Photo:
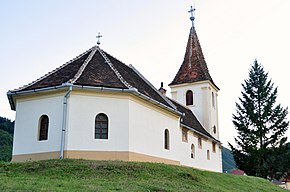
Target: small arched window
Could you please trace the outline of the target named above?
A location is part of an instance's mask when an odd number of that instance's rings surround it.
[[[191,146],[191,158],[194,159],[195,159],[195,147],[193,143]]]
[[[216,130],[217,132],[216,127],[214,124],[213,129],[213,133],[216,134]]]
[[[106,115],[102,113],[101,113],[97,115],[95,119],[95,139],[108,139],[108,119],[107,115]]]
[[[164,148],[168,150],[169,150],[169,133],[168,129],[165,129],[164,136]]]
[[[43,115],[40,117],[39,124],[39,136],[38,140],[40,141],[49,139],[48,138],[48,131],[49,123],[49,119],[47,115]]]
[[[210,160],[210,152],[211,151],[207,150],[207,160]]]
[[[212,105],[215,109],[215,96],[213,91],[212,94]]]
[[[186,93],[186,105],[193,105],[193,92],[190,90],[189,89]]]
[[[216,153],[216,143],[214,142],[212,142],[212,152],[215,153]]]

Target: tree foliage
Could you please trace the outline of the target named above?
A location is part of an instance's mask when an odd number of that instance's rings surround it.
[[[0,161],[10,161],[12,156],[13,135],[14,129],[14,122],[12,122],[8,119],[6,118],[0,117]]]
[[[233,123],[239,135],[235,139],[237,145],[237,149],[230,144],[238,168],[244,170],[246,174],[250,175],[259,176],[265,178],[278,178],[286,172],[289,168],[289,151],[286,144],[287,138],[284,133],[288,130],[289,123],[286,119],[288,112],[288,108],[283,108],[280,104],[276,105],[277,93],[277,87],[275,87],[271,80],[268,79],[268,73],[265,72],[263,66],[256,61],[254,63],[249,71],[249,78],[245,80],[242,85],[243,91],[241,92],[242,96],[236,104],[236,112],[233,116]]]

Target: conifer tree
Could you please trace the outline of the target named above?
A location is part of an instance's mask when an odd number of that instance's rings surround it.
[[[234,125],[237,131],[238,135],[235,139],[237,146],[236,148],[229,143],[232,150],[238,168],[244,170],[246,174],[266,178],[280,178],[289,168],[289,151],[286,144],[287,138],[284,133],[288,130],[289,123],[286,117],[288,113],[288,108],[283,108],[280,104],[276,105],[277,93],[277,87],[275,87],[271,80],[268,79],[268,73],[265,72],[263,66],[256,61],[255,60],[249,71],[249,78],[245,80],[242,85],[243,91],[241,92],[242,96],[236,104],[236,113],[232,115]]]

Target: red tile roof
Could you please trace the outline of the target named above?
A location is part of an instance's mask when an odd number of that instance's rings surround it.
[[[121,62],[102,50],[97,45],[84,53],[53,71],[33,82],[21,88],[13,90],[8,92],[8,95],[16,94],[27,91],[43,89],[44,88],[51,88],[68,83],[79,86],[101,87],[105,88],[126,89],[135,88],[138,92],[162,105],[176,111],[176,107],[155,88],[132,66],[128,66]]]
[[[237,169],[235,169],[231,171],[231,174],[240,175],[245,175],[245,172],[243,170]]]
[[[194,27],[192,27],[190,31],[190,32],[187,44],[184,60],[178,72],[173,80],[169,85],[174,85],[186,83],[190,83],[202,81],[206,80],[210,81],[218,90],[218,88],[213,81],[210,75],[200,44]]]

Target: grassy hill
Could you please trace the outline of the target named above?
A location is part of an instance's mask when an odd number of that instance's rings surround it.
[[[180,192],[185,191],[192,191],[205,192],[209,191],[220,192],[233,191],[237,192],[242,191],[272,191],[286,191],[281,188],[272,184],[264,179],[252,177],[218,173],[196,170],[191,168],[161,164],[147,163],[141,163],[114,161],[97,161],[79,160],[65,159],[63,160],[51,160],[34,162],[20,163],[10,163],[4,162],[0,163],[0,191],[126,191],[163,192],[176,191]]]

